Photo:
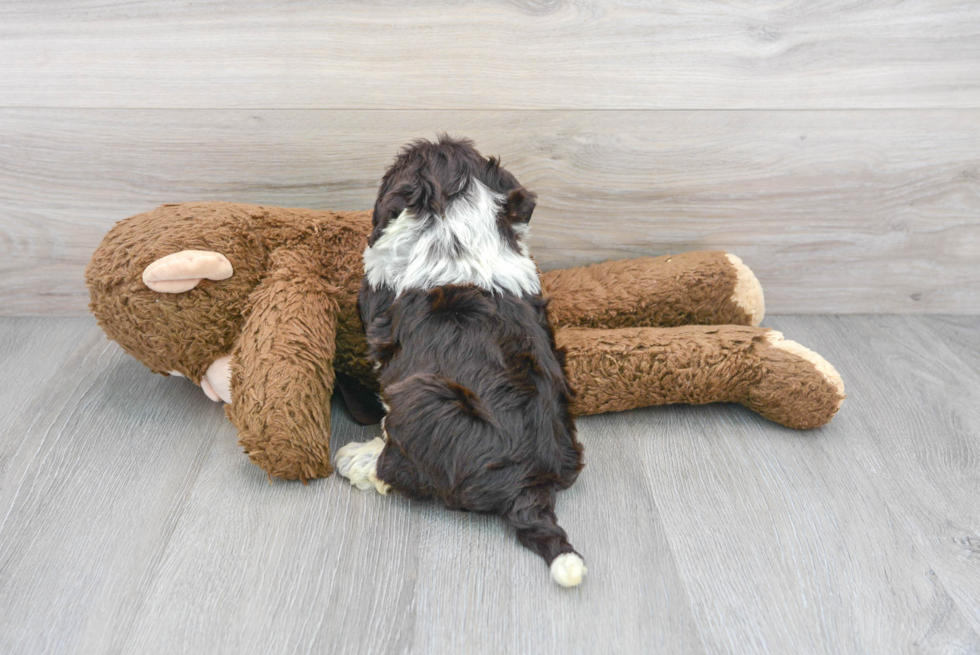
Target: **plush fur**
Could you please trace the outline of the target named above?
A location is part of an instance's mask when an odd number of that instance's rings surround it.
[[[363,422],[376,422],[384,412],[377,400],[377,373],[372,367],[356,302],[363,277],[362,253],[373,228],[371,211],[337,212],[213,202],[190,202],[163,206],[118,222],[99,244],[86,271],[91,310],[108,336],[157,374],[180,374],[200,386],[220,359],[230,356],[230,403],[224,407],[248,456],[271,476],[303,480],[330,475],[330,396],[337,386],[354,415]],[[544,272],[541,282],[557,344],[568,350],[566,370],[573,390],[572,410],[579,415],[676,402],[738,402],[781,424],[795,428],[814,428],[829,422],[845,398],[839,376],[823,358],[771,338],[772,332],[756,326],[762,319],[762,292],[750,270],[728,253],[709,251],[616,261]],[[217,280],[205,275],[189,290],[177,293],[157,292],[144,283],[143,274],[154,263],[186,250],[221,254],[234,268],[230,278]]]
[[[385,176],[374,213],[371,243],[364,254],[366,275],[358,301],[371,355],[380,365],[381,390],[388,409],[384,425],[385,445],[378,453],[374,470],[358,471],[352,463],[366,451],[366,445],[350,444],[338,454],[355,485],[366,476],[411,497],[436,498],[451,508],[500,514],[516,529],[519,540],[550,564],[561,555],[573,554],[581,562],[554,516],[555,492],[573,484],[582,466],[582,452],[569,408],[571,394],[554,341],[536,272],[523,241],[534,206],[533,196],[495,161],[482,158],[469,142],[442,137],[438,143],[417,142],[403,151]],[[554,579],[565,586],[579,583],[583,567],[574,578],[561,565]]]

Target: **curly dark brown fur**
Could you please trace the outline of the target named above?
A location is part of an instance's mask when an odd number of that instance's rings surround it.
[[[450,284],[395,293],[386,283],[375,287],[366,277],[358,300],[371,356],[381,364],[380,383],[388,411],[384,424],[386,443],[377,462],[376,476],[401,493],[414,497],[434,497],[451,508],[500,514],[516,528],[519,541],[551,563],[558,555],[575,552],[554,516],[555,491],[572,485],[582,467],[582,452],[569,408],[571,394],[547,316],[547,303],[539,293],[520,295],[463,284]],[[494,231],[519,255],[519,233],[512,227],[530,220],[534,198],[497,161],[483,159],[469,142],[442,138],[437,143],[417,142],[402,152],[385,176],[376,205],[371,243],[377,243],[396,220],[405,220],[404,210],[431,223],[433,229],[456,199],[478,182],[500,195],[500,206],[475,207],[471,219]],[[442,257],[462,257],[460,251],[447,247],[439,249]]]

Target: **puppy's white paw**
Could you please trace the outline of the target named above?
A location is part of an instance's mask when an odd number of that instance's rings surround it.
[[[555,558],[552,562],[550,568],[552,578],[560,585],[567,588],[579,585],[587,571],[583,561],[576,553],[565,553]]]
[[[374,489],[385,496],[391,487],[377,477],[377,461],[385,445],[384,439],[376,438],[371,441],[362,443],[350,443],[341,448],[337,454],[336,468],[338,473],[349,480],[352,485],[362,490]]]

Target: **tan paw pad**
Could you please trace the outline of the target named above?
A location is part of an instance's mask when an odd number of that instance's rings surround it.
[[[757,278],[750,268],[744,264],[740,258],[735,255],[726,253],[726,257],[736,271],[736,285],[731,300],[741,309],[749,315],[752,326],[760,326],[765,314],[765,303],[762,287]]]
[[[835,390],[840,398],[841,404],[845,397],[845,392],[842,378],[833,365],[817,353],[794,341],[785,339],[782,333],[771,329],[765,336],[768,343],[772,346],[799,357],[811,363],[814,367]]]

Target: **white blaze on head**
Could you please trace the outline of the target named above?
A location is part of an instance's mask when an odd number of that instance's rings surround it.
[[[385,286],[394,290],[397,296],[407,289],[425,290],[448,284],[471,284],[488,291],[501,292],[505,291],[518,295],[540,293],[540,284],[536,268],[523,241],[527,231],[527,225],[515,225],[520,252],[514,251],[500,233],[496,222],[505,197],[492,192],[476,179],[471,179],[467,191],[449,203],[443,216],[414,216],[406,210],[390,222],[381,236],[364,253],[365,274],[374,288]]]

